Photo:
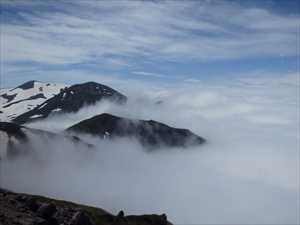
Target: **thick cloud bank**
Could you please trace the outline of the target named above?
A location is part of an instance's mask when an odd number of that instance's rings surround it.
[[[150,153],[145,152],[137,142],[127,139],[110,142],[87,136],[82,138],[96,145],[96,152],[81,145],[76,145],[63,138],[36,137],[34,133],[28,133],[35,140],[31,143],[34,153],[27,157],[12,161],[1,160],[1,186],[18,191],[40,194],[100,206],[115,213],[121,209],[130,214],[157,213],[167,213],[171,222],[179,224],[295,224],[300,222],[299,213],[299,78],[297,74],[278,78],[263,78],[247,79],[211,84],[197,82],[168,88],[162,87],[148,88],[142,85],[139,90],[128,85],[124,89],[130,100],[126,106],[117,106],[106,102],[86,108],[75,114],[54,116],[42,121],[30,124],[27,126],[59,132],[78,121],[103,112],[107,112],[126,117],[157,120],[173,126],[187,128],[207,139],[208,143],[203,146],[184,150],[180,149]]]

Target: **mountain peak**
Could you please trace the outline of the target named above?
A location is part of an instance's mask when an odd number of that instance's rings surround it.
[[[104,113],[82,121],[68,128],[67,131],[82,133],[85,133],[97,136],[104,139],[107,138],[111,138],[124,137],[135,138],[144,146],[150,149],[158,148],[163,147],[185,147],[199,145],[205,143],[205,139],[193,133],[189,130],[171,127],[165,124],[152,120],[134,120],[113,115],[106,113]]]
[[[34,119],[41,118],[45,118],[49,116],[53,112],[76,112],[85,106],[95,104],[99,101],[104,99],[112,101],[118,103],[123,103],[127,101],[127,97],[115,90],[107,86],[94,82],[86,82],[88,83],[77,84],[64,88],[56,95],[39,105],[35,108],[15,118],[13,121],[19,123],[24,123]]]
[[[31,80],[29,81],[28,81],[22,84],[11,90],[12,91],[18,88],[25,90],[33,88],[35,83],[38,81],[34,80]]]

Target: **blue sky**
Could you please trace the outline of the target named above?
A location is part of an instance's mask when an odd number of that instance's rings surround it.
[[[219,1],[210,0],[202,1],[48,1],[13,1],[1,0],[1,86],[13,86],[27,80],[34,79],[56,82],[74,83],[99,77],[112,77],[116,76],[122,79],[132,79],[165,82],[174,82],[217,79],[223,79],[264,74],[273,74],[279,76],[292,73],[299,73],[299,51],[300,1],[296,0],[252,1],[231,1],[227,0]],[[76,70],[76,76],[69,75]]]

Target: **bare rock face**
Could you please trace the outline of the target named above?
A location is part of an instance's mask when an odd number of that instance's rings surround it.
[[[26,194],[14,193],[0,188],[0,224],[7,225],[62,225],[60,224],[69,225],[147,225],[173,225],[168,222],[165,214],[159,215],[124,216],[126,214],[122,211],[116,216],[115,216],[102,209],[60,200],[51,199],[40,196],[35,196]]]

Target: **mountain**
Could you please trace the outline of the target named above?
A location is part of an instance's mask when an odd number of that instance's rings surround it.
[[[93,149],[94,145],[85,142],[78,137],[73,135],[69,135],[57,133],[54,133],[42,130],[30,128],[13,123],[7,122],[0,122],[0,137],[1,143],[0,154],[0,158],[6,158],[10,159],[14,158],[31,153],[32,151],[32,144],[31,142],[34,135],[39,141],[40,141],[46,144],[54,143],[63,139],[67,139],[70,142],[77,146],[81,146],[85,149]]]
[[[201,137],[196,135],[190,131],[186,129],[173,128],[162,123],[151,120],[133,120],[126,118],[119,117],[109,114],[105,113],[93,117],[89,119],[80,122],[68,128],[66,131],[69,132],[85,133],[99,136],[101,138],[132,137],[136,138],[142,145],[150,149],[162,147],[184,147],[203,144],[205,141],[205,139]]]
[[[0,103],[1,107],[0,112],[0,121],[10,121],[22,114],[23,114],[31,110],[41,104],[46,100],[54,96],[59,93],[61,89],[65,88],[66,86],[61,84],[45,83],[37,81],[32,80],[25,83],[15,88],[11,89],[0,89]]]
[[[17,224],[20,225],[57,225],[61,224],[76,225],[138,225],[172,225],[167,219],[166,214],[158,215],[143,215],[137,216],[131,215],[125,216],[123,211],[119,211],[118,215],[114,215],[100,208],[78,204],[71,202],[61,200],[51,199],[46,197],[13,192],[0,188],[0,224],[11,225]]]
[[[13,119],[14,122],[21,124],[37,119],[44,118],[48,117],[51,113],[63,112],[67,113],[72,112],[76,112],[82,108],[82,107],[94,104],[99,101],[104,99],[116,102],[117,103],[124,103],[127,101],[127,97],[115,90],[107,86],[93,82],[88,82],[86,83],[73,85],[64,89],[58,94],[47,100],[42,104],[31,110]]]

